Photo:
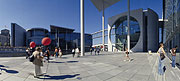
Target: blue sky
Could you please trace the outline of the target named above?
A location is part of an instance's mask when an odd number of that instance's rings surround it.
[[[80,0],[0,0],[0,29],[2,29],[6,28],[10,29],[11,25],[11,23],[16,23],[25,28],[26,29],[36,27],[42,27],[48,29],[49,29],[49,25],[54,25],[75,29],[76,33],[80,31]],[[84,0],[85,2],[85,32],[88,33],[92,33],[101,30],[101,20],[102,12],[99,12],[91,2],[90,0]],[[160,19],[162,16],[162,0],[129,0],[131,1],[130,5],[131,10],[142,8],[145,9],[150,8],[154,10],[159,16]],[[128,11],[127,10],[127,0],[121,0],[121,1],[106,9],[105,12],[105,28],[107,28],[107,22],[109,17],[116,15],[120,13]]]

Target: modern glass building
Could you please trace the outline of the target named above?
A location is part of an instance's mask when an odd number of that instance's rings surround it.
[[[127,24],[127,17],[125,16],[121,18],[115,22],[116,31],[115,29],[116,36],[115,34],[116,38],[116,42],[115,45],[116,43],[116,48],[122,51],[124,51],[127,43],[127,32],[128,34],[127,29],[128,31]],[[130,36],[131,34],[130,38],[131,36],[130,41],[130,46],[131,44],[130,49],[134,47],[138,41],[140,36],[140,27],[138,22],[135,18],[131,17],[130,20],[130,28],[131,26],[130,31]]]
[[[164,23],[163,30],[163,42],[165,45],[165,47],[167,54],[170,58],[171,60],[171,54],[169,52],[170,49],[176,46],[178,46],[179,48],[177,50],[178,54],[177,52],[176,61],[177,65],[180,65],[180,54],[179,56],[180,52],[179,54],[180,51],[180,0],[163,0],[163,19]]]
[[[51,47],[59,47],[63,50],[61,51],[68,52],[72,52],[70,51],[74,48],[78,48],[76,47],[80,48],[80,33],[78,33],[74,32],[74,29],[71,29],[57,26],[51,25],[50,26],[51,33],[50,31],[49,36],[52,40]],[[85,34],[85,51],[89,51],[89,48],[92,47],[92,35],[90,34]]]
[[[19,25],[15,23],[11,23],[11,46],[14,47],[21,47],[26,46],[26,30],[22,27]]]
[[[32,41],[36,43],[36,46],[42,46],[41,42],[44,37],[48,37],[51,38],[51,44],[47,47],[51,47],[49,48],[54,51],[55,47],[60,47],[64,53],[70,53],[73,48],[80,48],[80,33],[74,32],[74,29],[70,29],[68,28],[62,27],[51,25],[50,26],[50,33],[47,29],[41,28],[35,28],[27,29],[25,32],[25,29],[14,23],[12,23],[11,32],[12,41],[12,45],[19,47],[20,46],[29,46],[30,42],[32,42]],[[89,51],[89,50],[92,46],[92,35],[90,34],[85,34],[85,51]]]
[[[131,10],[130,13],[131,13],[130,16],[130,50],[134,52],[145,52],[149,50],[153,51],[157,51],[158,49],[159,39],[159,35],[158,16],[156,12],[149,8],[146,10],[141,9]],[[127,12],[124,12],[111,17],[108,20],[108,51],[111,51],[109,52],[116,50],[120,51],[124,51],[127,46],[127,30],[128,32],[127,23]],[[111,34],[113,28],[115,28],[115,46],[114,46],[112,41]]]
[[[48,37],[48,32],[50,32],[46,29],[42,28],[34,28],[26,30],[26,46],[29,46],[30,42],[32,42],[32,41],[36,43],[36,46],[41,46],[42,44],[41,45],[41,41],[44,37]]]

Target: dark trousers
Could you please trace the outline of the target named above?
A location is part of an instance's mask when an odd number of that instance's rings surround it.
[[[75,55],[75,52],[72,53],[74,58]]]
[[[29,58],[30,54],[28,53],[26,53],[26,59]]]

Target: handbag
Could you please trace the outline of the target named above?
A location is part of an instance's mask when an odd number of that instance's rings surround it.
[[[29,61],[32,62],[33,62],[35,58],[33,54],[29,57]]]
[[[162,53],[160,53],[160,57],[162,61],[165,57],[166,56]]]

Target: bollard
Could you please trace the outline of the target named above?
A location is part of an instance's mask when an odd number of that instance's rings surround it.
[[[152,53],[150,49],[148,52],[149,55],[152,55]]]

